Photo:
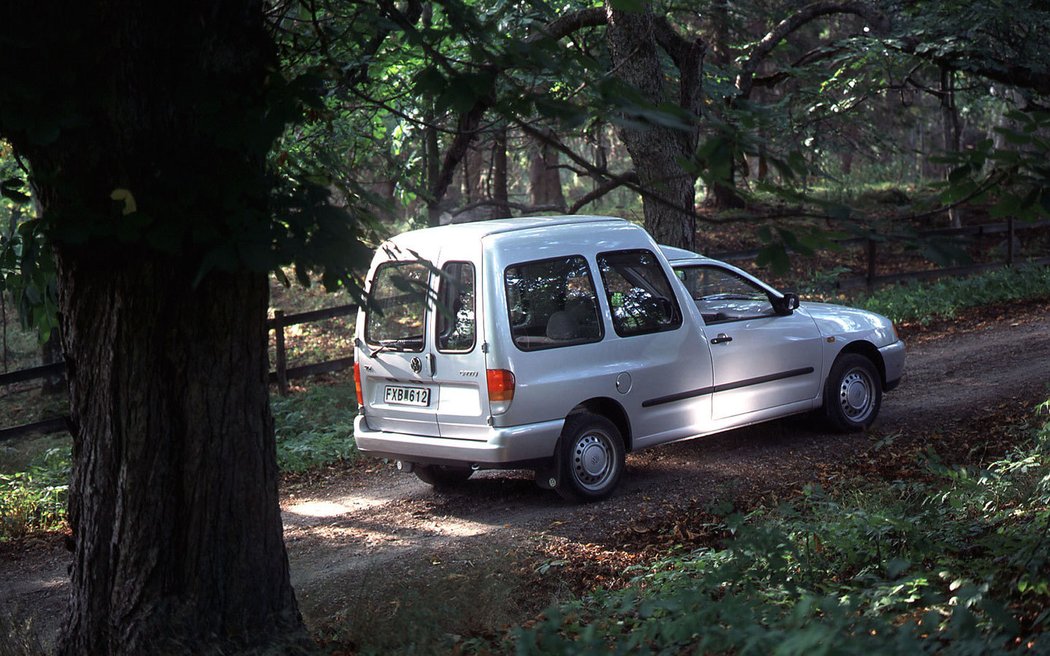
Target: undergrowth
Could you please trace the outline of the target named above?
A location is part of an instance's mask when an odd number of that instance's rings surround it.
[[[353,420],[356,413],[355,393],[351,382],[332,385],[316,385],[288,397],[272,397],[272,409],[275,419],[278,465],[282,472],[297,472],[342,460],[351,460],[356,452],[352,436]],[[21,538],[34,532],[60,530],[65,527],[67,494],[70,471],[70,447],[67,443],[62,446],[50,448],[35,458],[21,471],[0,474],[0,541]]]
[[[0,540],[20,538],[37,531],[59,530],[64,527],[69,478],[71,469],[70,452],[68,448],[50,448],[35,460],[23,471],[12,473],[0,473]]]
[[[929,479],[923,482],[865,483],[832,494],[813,487],[791,504],[723,518],[715,528],[733,535],[724,545],[672,556],[639,570],[628,589],[594,594],[551,610],[534,626],[516,631],[514,648],[518,654],[699,653],[770,654],[780,655],[910,653],[986,654],[1015,650],[1046,654],[1050,649],[1050,482],[1050,424],[1049,420],[1025,443],[983,468],[945,467],[932,458],[927,464]],[[1050,412],[1050,400],[1040,410]]]
[[[1015,268],[1003,268],[965,278],[946,278],[927,283],[900,285],[885,288],[852,302],[856,306],[882,314],[898,323],[913,322],[925,325],[939,319],[952,319],[963,309],[1007,302],[1050,297],[1050,267],[1023,266]]]
[[[271,406],[275,420],[278,466],[282,472],[298,472],[340,460],[351,460],[357,455],[353,439],[353,422],[356,415],[356,395],[352,381],[329,385],[312,385],[304,391],[286,397],[272,396]]]

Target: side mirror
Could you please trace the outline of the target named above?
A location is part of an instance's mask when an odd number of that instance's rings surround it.
[[[793,311],[799,307],[799,298],[797,294],[793,292],[785,292],[782,297],[775,299],[774,303],[776,312],[782,315],[789,315],[793,313]]]

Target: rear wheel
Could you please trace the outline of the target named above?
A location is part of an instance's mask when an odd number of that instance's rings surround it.
[[[825,417],[832,427],[842,432],[853,432],[867,429],[874,421],[881,407],[882,391],[880,378],[877,368],[868,358],[858,354],[843,354],[835,361],[825,385],[824,406]]]
[[[563,429],[559,444],[559,478],[556,490],[562,497],[572,501],[596,501],[609,497],[615,489],[624,470],[625,452],[622,436],[616,426],[604,417],[588,413],[571,414]]]
[[[413,471],[420,480],[436,488],[445,488],[454,487],[463,483],[474,473],[470,467],[462,467],[439,465],[417,465],[413,467]]]

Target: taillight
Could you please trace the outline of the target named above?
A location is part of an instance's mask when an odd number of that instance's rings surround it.
[[[506,412],[514,398],[515,378],[512,372],[502,369],[487,370],[487,382],[490,410],[492,414],[501,414]]]
[[[355,362],[353,366],[353,374],[358,407],[362,409],[364,405],[360,369],[359,363]]]

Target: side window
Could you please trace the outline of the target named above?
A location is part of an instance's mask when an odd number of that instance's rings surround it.
[[[438,350],[444,352],[469,352],[474,348],[476,332],[475,307],[475,278],[473,265],[466,262],[450,262],[443,265],[438,294],[437,329],[437,342]]]
[[[656,256],[648,250],[631,250],[599,254],[597,260],[612,315],[613,324],[618,336],[630,336],[677,329],[682,323],[682,314],[668,280]]]
[[[370,288],[365,333],[365,339],[370,344],[387,346],[388,348],[418,352],[422,350],[429,274],[429,267],[423,262],[398,262],[386,262],[377,269]]]
[[[776,314],[770,298],[764,289],[730,271],[718,267],[704,266],[682,267],[676,271],[700,310],[704,320],[707,324],[771,316]]]
[[[604,338],[595,289],[588,264],[582,256],[570,256],[512,265],[505,270],[504,281],[513,341],[518,348],[526,351],[596,342]]]

